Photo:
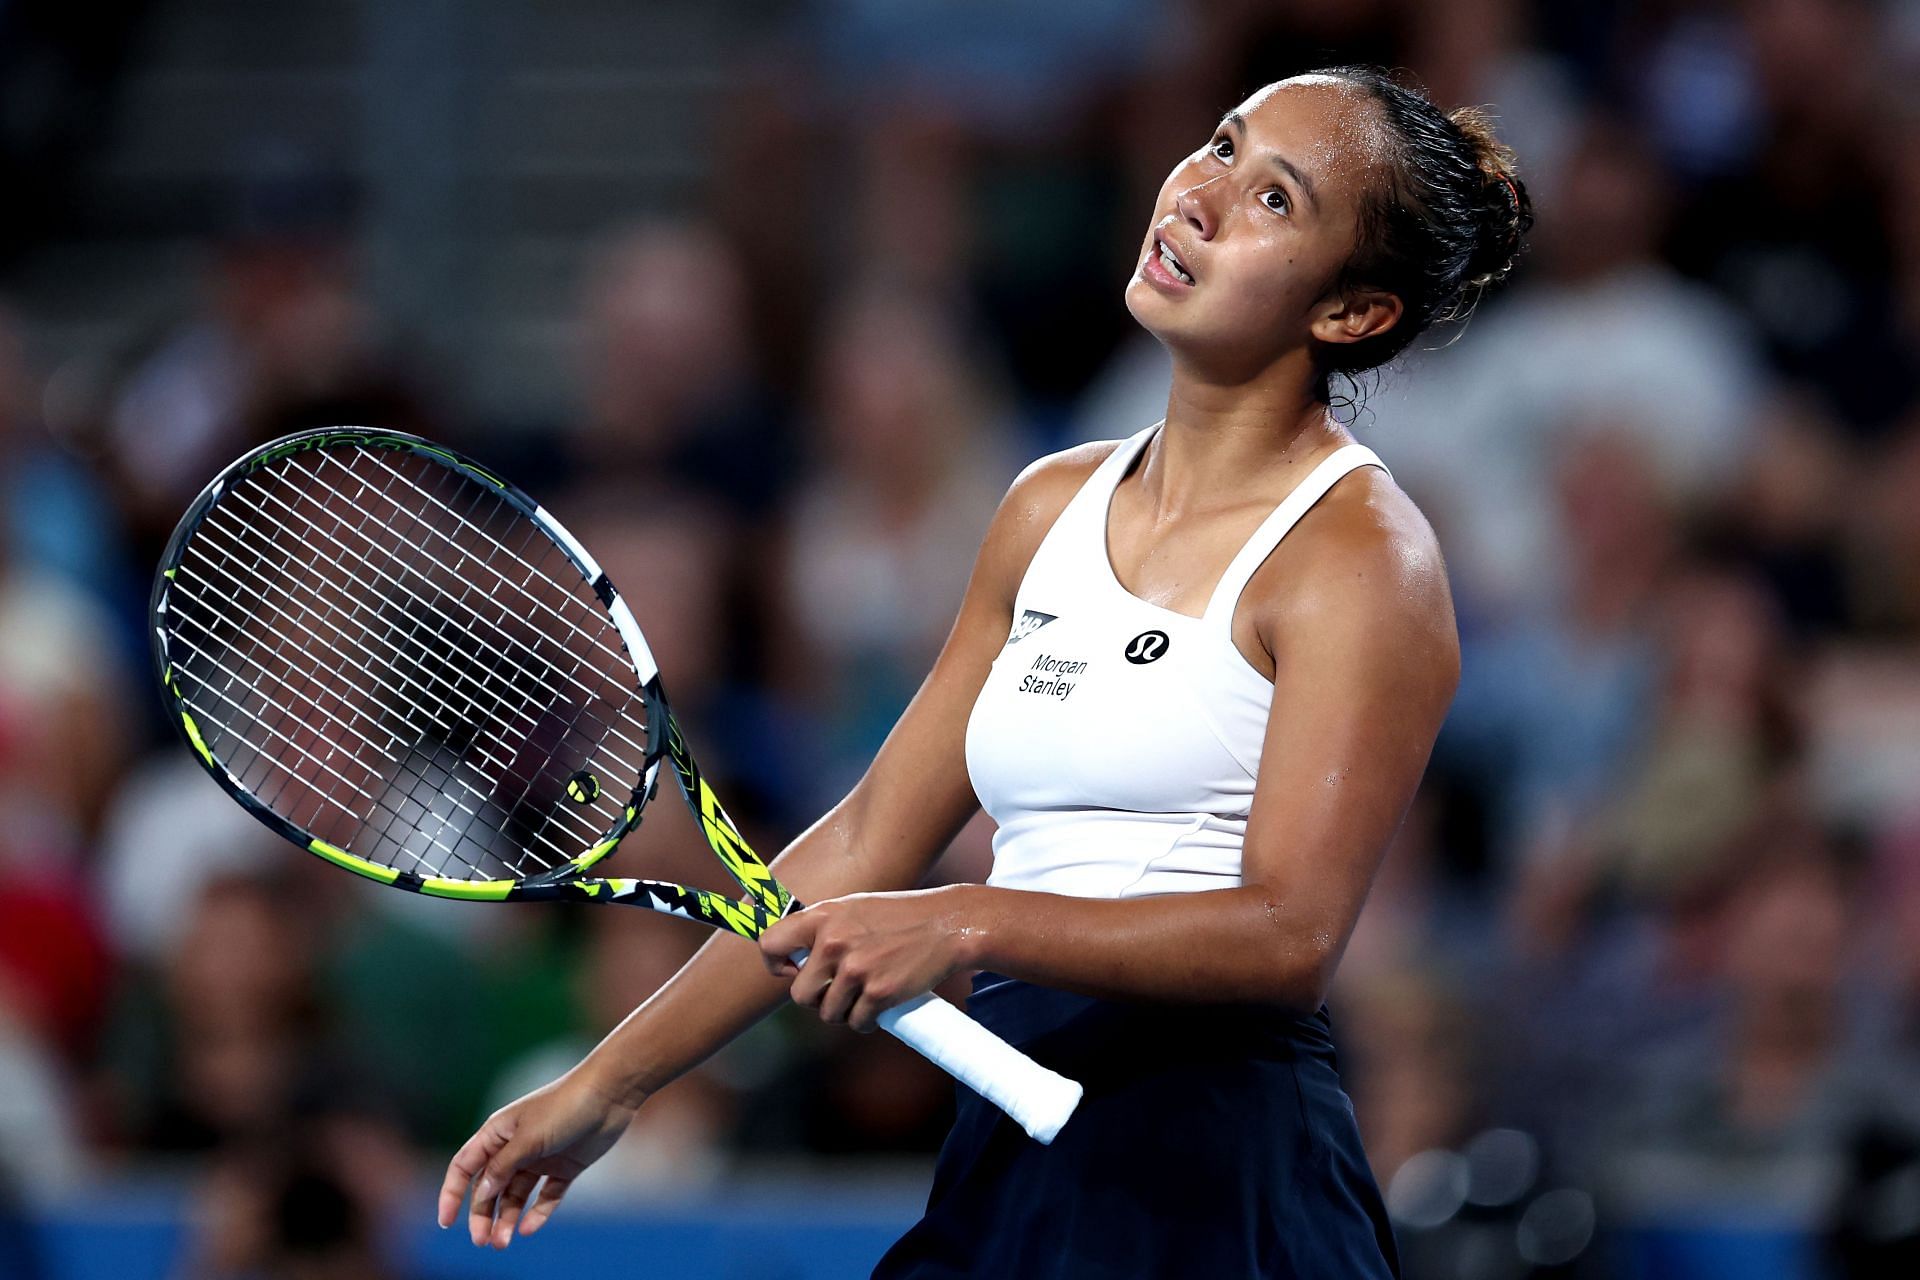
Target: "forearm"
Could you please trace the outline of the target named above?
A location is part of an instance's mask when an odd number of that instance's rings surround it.
[[[682,969],[611,1031],[581,1065],[608,1093],[634,1104],[692,1069],[786,1000],[788,983],[769,976],[753,943],[723,931],[708,939]],[[772,863],[779,878],[802,902],[818,901],[852,892],[909,887],[923,870],[900,859],[871,856],[856,838],[857,821],[843,804],[794,842]]]
[[[1272,887],[1252,886],[1128,899],[1098,899],[974,886],[955,888],[966,964],[1041,985],[1107,998],[1187,1002],[1245,1002],[1273,1004],[1308,1011],[1318,1007],[1343,941],[1324,926],[1328,915],[1311,902],[1290,902]]]

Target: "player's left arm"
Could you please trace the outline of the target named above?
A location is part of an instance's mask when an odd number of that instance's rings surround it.
[[[960,970],[983,968],[1032,982],[1100,996],[1178,1001],[1249,1001],[1312,1010],[1323,996],[1388,844],[1412,800],[1459,678],[1458,636],[1443,563],[1431,528],[1406,496],[1382,476],[1361,501],[1321,505],[1311,538],[1289,539],[1283,550],[1312,557],[1305,573],[1276,572],[1273,560],[1250,582],[1240,608],[1273,660],[1274,692],[1237,888],[1119,900],[1079,898],[966,885],[913,893],[857,895],[815,905],[769,930],[760,944],[774,972],[793,973],[782,957],[798,947],[811,948],[810,969],[825,962],[832,974],[815,974],[806,999],[827,1019],[869,1029],[879,1012]]]

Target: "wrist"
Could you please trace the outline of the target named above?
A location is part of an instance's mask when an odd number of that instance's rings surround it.
[[[996,929],[995,915],[996,895],[994,890],[979,884],[952,885],[948,890],[955,898],[950,920],[949,935],[954,942],[955,972],[991,968],[992,943]]]
[[[636,1110],[655,1092],[667,1082],[645,1068],[622,1062],[615,1041],[611,1036],[594,1049],[574,1068],[574,1072],[588,1088],[617,1105]]]

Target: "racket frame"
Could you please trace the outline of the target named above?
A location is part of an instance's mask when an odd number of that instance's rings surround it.
[[[563,525],[528,495],[468,457],[412,434],[359,427],[333,427],[297,432],[257,447],[227,467],[198,494],[168,540],[150,596],[151,647],[156,677],[167,698],[171,721],[205,771],[243,808],[277,834],[314,855],[375,882],[433,897],[467,901],[620,901],[692,919],[753,939],[795,906],[790,895],[745,840],[702,775],[673,715],[655,660],[630,609],[598,562]],[[344,446],[408,453],[431,461],[485,487],[529,520],[564,555],[606,609],[630,661],[648,713],[642,773],[615,821],[589,846],[567,861],[524,879],[471,880],[422,874],[377,863],[321,838],[262,803],[210,749],[176,676],[169,641],[169,614],[176,575],[191,541],[214,508],[238,481],[300,453]],[[645,806],[657,791],[662,763],[668,763],[710,847],[747,896],[743,901],[709,890],[659,880],[590,877],[585,873],[608,857],[639,826]]]

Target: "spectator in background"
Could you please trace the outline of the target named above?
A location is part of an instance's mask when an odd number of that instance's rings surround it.
[[[531,460],[564,466],[577,479],[637,484],[698,495],[746,521],[764,518],[784,485],[788,456],[784,414],[761,379],[746,312],[753,303],[738,254],[717,233],[697,222],[653,222],[622,230],[591,260],[582,287],[580,322],[584,402],[581,420],[567,436],[564,457]]]
[[[271,833],[227,796],[186,752],[166,751],[143,758],[124,775],[113,790],[96,847],[93,874],[96,895],[103,905],[114,947],[123,963],[157,966],[176,949],[208,881],[268,868],[285,857]]]
[[[1700,513],[1702,540],[1716,556],[1747,567],[1770,594],[1794,645],[1834,639],[1848,626],[1845,536],[1850,508],[1867,479],[1860,469],[1861,458],[1841,427],[1808,394],[1782,388],[1757,423],[1756,446],[1736,479],[1721,497]]]
[[[1920,643],[1920,504],[1913,495],[1920,492],[1920,413],[1915,414],[1887,439],[1875,466],[1865,473],[1842,509],[1847,514],[1847,590],[1853,630],[1868,638],[1910,645]]]
[[[1692,193],[1673,235],[1671,257],[1680,267],[1734,299],[1762,336],[1772,365],[1817,389],[1846,425],[1865,436],[1884,430],[1920,391],[1912,332],[1900,323],[1892,213],[1897,166],[1909,163],[1911,122],[1900,105],[1901,81],[1911,75],[1888,56],[1897,46],[1879,30],[1890,8],[1854,0],[1751,0],[1734,8],[1716,46],[1758,108],[1738,160]]]
[[[1668,500],[1691,505],[1727,484],[1748,450],[1760,375],[1741,317],[1706,291],[1677,277],[1655,257],[1671,198],[1670,184],[1630,131],[1597,114],[1580,129],[1558,181],[1542,195],[1537,264],[1520,290],[1476,320],[1474,340],[1446,352],[1422,353],[1402,378],[1389,373],[1381,390],[1365,402],[1379,417],[1374,443],[1432,495],[1457,585],[1469,594],[1469,612],[1511,614],[1556,593],[1571,554],[1553,517],[1551,473],[1565,436],[1599,420],[1635,437]]]
[[[1611,424],[1561,438],[1548,495],[1557,505],[1557,536],[1567,558],[1547,601],[1490,630],[1464,650],[1461,684],[1435,755],[1470,779],[1488,796],[1491,859],[1499,877],[1561,851],[1571,828],[1591,818],[1649,737],[1659,663],[1658,647],[1647,631],[1676,548],[1675,513],[1640,429],[1619,430]]]
[[[270,881],[245,876],[211,880],[189,912],[189,922],[162,973],[135,979],[122,994],[122,1010],[110,1059],[130,1134],[143,1149],[203,1152],[228,1142],[274,1135],[328,1082],[349,1078],[329,1035],[320,994],[317,922],[292,893]]]
[[[1507,1119],[1546,1134],[1578,1164],[1622,1105],[1623,1069],[1676,1037],[1690,1037],[1710,1010],[1718,898],[1744,872],[1756,818],[1783,803],[1795,774],[1800,734],[1789,696],[1801,674],[1789,661],[1777,610],[1752,577],[1728,568],[1696,563],[1680,566],[1660,594],[1659,613],[1646,625],[1662,647],[1659,701],[1650,711],[1648,740],[1590,812],[1568,825],[1560,842],[1527,864],[1504,895],[1513,955],[1489,975],[1499,1023],[1509,1029],[1502,1065]]]
[[[258,1062],[276,1045],[323,1031],[326,1045],[355,1047],[354,1065],[427,1138],[469,1121],[485,1080],[501,1057],[551,1029],[550,1002],[534,993],[554,967],[539,915],[470,911],[353,881],[287,845],[224,795],[185,752],[169,751],[147,760],[118,787],[100,845],[96,881],[121,963],[118,1009],[105,1070],[130,1137],[192,1147],[218,1136],[180,1096],[193,1049],[178,1042],[199,1032],[196,1008],[158,996],[185,973],[190,987],[216,986],[221,965],[249,968],[248,927],[268,938],[282,912],[298,908],[287,946],[317,971],[306,980],[327,999],[288,1026],[263,995],[233,1034],[235,1063]],[[531,1006],[525,1028],[499,1011],[519,1013]],[[209,911],[228,925],[210,932]]]
[[[97,831],[114,783],[131,749],[124,710],[132,696],[133,680],[115,622],[93,598],[61,578],[23,563],[0,541],[0,752],[6,759],[0,774],[0,825],[8,831],[7,853],[45,866],[74,868],[82,849]]]
[[[17,1273],[8,1267],[27,1251],[23,1242],[13,1240],[8,1219],[14,1204],[39,1205],[53,1202],[74,1190],[91,1164],[83,1143],[84,1131],[72,1084],[72,1073],[36,1023],[33,998],[23,993],[12,973],[0,965],[0,1273],[32,1275],[27,1269]]]
[[[95,607],[117,624],[111,638],[129,657],[144,657],[145,619],[134,617],[128,601],[140,595],[143,585],[124,554],[122,521],[106,486],[94,468],[54,439],[41,420],[40,406],[45,394],[28,355],[24,327],[19,317],[0,301],[0,549],[18,571],[36,577],[54,578],[87,594]]]
[[[1920,1111],[1895,1064],[1873,1053],[1869,1035],[1846,998],[1845,981],[1856,955],[1862,912],[1843,841],[1803,816],[1773,813],[1756,822],[1744,839],[1738,878],[1731,879],[1720,915],[1722,1009],[1690,1038],[1675,1038],[1643,1060],[1640,1100],[1616,1133],[1614,1176],[1643,1195],[1667,1196],[1690,1183],[1695,1194],[1734,1191],[1752,1204],[1800,1212],[1815,1208],[1822,1175],[1832,1173],[1857,1127],[1890,1115],[1910,1122]],[[1667,1161],[1668,1176],[1653,1181],[1650,1160]],[[1686,1169],[1687,1183],[1674,1183],[1673,1171]]]
[[[376,320],[362,293],[350,230],[352,195],[338,179],[303,165],[295,172],[263,176],[238,194],[224,233],[211,254],[199,307],[140,355],[114,393],[103,425],[105,454],[140,546],[138,560],[148,564],[194,494],[224,464],[247,447],[295,430],[346,423],[375,423],[393,429],[432,433],[426,408],[386,354]]]
[[[179,1275],[197,1280],[381,1280],[399,1274],[382,1254],[379,1209],[407,1187],[406,1159],[390,1144],[391,1135],[368,1129],[353,1116],[324,1113],[287,1128],[270,1139],[239,1143],[220,1152],[201,1188],[197,1230],[186,1249]]]
[[[1804,737],[1791,692],[1805,676],[1791,663],[1775,603],[1753,578],[1732,570],[1699,563],[1682,563],[1662,590],[1658,616],[1647,627],[1660,646],[1658,703],[1650,709],[1645,745],[1626,762],[1615,784],[1522,874],[1512,896],[1521,953],[1541,957],[1575,944],[1585,917],[1606,897],[1656,910],[1725,875],[1740,832],[1793,782]]]
[[[4,836],[0,836],[0,986],[5,987],[7,1014],[18,1022],[20,1031],[38,1040],[64,1068],[74,1068],[90,1059],[107,1009],[113,978],[113,958],[81,880],[69,872],[4,865]]]
[[[1801,693],[1809,728],[1809,775],[1822,812],[1879,829],[1889,829],[1908,818],[1914,803],[1914,778],[1920,775],[1920,568],[1920,506],[1913,498],[1920,489],[1920,415],[1884,442],[1847,492],[1842,510],[1846,605],[1849,623],[1843,634],[1816,651]]]
[[[1920,1069],[1920,801],[1912,813],[1883,840],[1877,851],[1870,884],[1876,909],[1876,967],[1886,975],[1890,1004],[1884,1033],[1892,1051]]]
[[[121,726],[130,689],[110,623],[96,601],[58,577],[23,566],[0,533],[0,985],[9,987],[11,1013],[70,1067],[90,1053],[103,1009],[112,960],[91,900],[86,854],[116,774],[130,750]],[[8,423],[0,404],[0,450]]]
[[[928,299],[869,288],[852,296],[826,325],[816,380],[819,459],[791,501],[782,578],[797,645],[783,665],[785,678],[823,724],[823,751],[830,764],[819,795],[840,795],[870,758],[938,652],[970,573],[973,549],[1014,469],[988,389],[949,317]]]

